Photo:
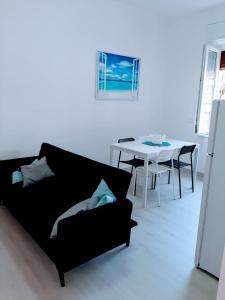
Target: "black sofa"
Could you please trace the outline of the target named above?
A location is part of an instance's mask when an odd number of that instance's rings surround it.
[[[38,159],[46,155],[48,164],[56,176],[45,179],[27,187],[23,188],[21,183],[12,184],[11,173],[22,165],[31,163],[36,157],[30,157],[6,160],[0,161],[0,197],[1,201],[44,251],[55,264],[58,271],[61,286],[65,286],[64,273],[77,266],[103,253],[120,245],[125,244],[129,247],[131,228],[138,224],[131,219],[132,203],[126,197],[127,192],[131,178],[131,175],[127,172],[92,160],[67,151],[46,143],[42,143]],[[50,234],[55,221],[59,216],[76,203],[89,198],[95,190],[102,178],[106,181],[112,191],[117,198],[116,202],[86,211],[59,221],[58,226],[58,233],[56,238],[50,240]]]

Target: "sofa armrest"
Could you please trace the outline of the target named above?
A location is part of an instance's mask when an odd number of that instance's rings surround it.
[[[82,240],[87,237],[90,238],[97,235],[103,237],[110,236],[110,233],[119,231],[118,232],[127,234],[130,230],[131,226],[131,214],[133,205],[131,201],[127,199],[123,200],[117,200],[116,202],[101,206],[97,208],[79,213],[73,216],[64,219],[58,222],[58,231],[57,240],[71,240],[72,236],[77,240],[78,238]]]
[[[0,175],[3,176],[8,174],[9,172],[11,176],[11,174],[14,170],[18,169],[20,166],[32,163],[34,159],[35,159],[39,156],[28,156],[30,157],[13,158],[15,159],[0,160]]]
[[[53,241],[53,247],[56,251],[55,256],[55,261],[57,268],[60,272],[65,272],[76,266],[81,264],[118,246],[124,244],[128,247],[130,242],[131,222],[132,202],[126,199],[122,200],[117,200],[116,202],[108,204],[102,206],[91,210],[85,211],[59,221],[58,226],[58,235]]]
[[[35,158],[37,158],[37,156],[32,156],[28,157],[25,157],[12,159],[2,160],[0,162],[0,198],[3,199],[6,195],[12,184],[12,181],[11,176],[13,171],[17,170],[20,166],[32,163]]]

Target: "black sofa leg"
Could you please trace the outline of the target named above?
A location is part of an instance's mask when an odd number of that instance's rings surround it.
[[[58,271],[59,278],[61,286],[61,287],[65,287],[65,283],[64,272],[63,272],[59,270]]]
[[[129,231],[126,242],[126,247],[129,247],[130,243],[130,239],[131,231]]]

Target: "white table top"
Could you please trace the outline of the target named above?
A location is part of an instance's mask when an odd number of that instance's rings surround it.
[[[197,149],[200,145],[192,142],[181,141],[172,139],[165,139],[172,145],[170,146],[151,146],[143,144],[144,139],[140,139],[142,140],[138,140],[130,142],[119,143],[115,143],[111,145],[111,149],[119,150],[124,151],[129,153],[133,153],[140,156],[141,157],[151,157],[157,155],[161,150],[170,149],[178,150],[182,148],[183,146],[187,146],[195,144],[196,144]]]

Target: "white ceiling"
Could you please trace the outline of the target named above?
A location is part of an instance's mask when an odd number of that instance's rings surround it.
[[[171,16],[193,12],[200,10],[202,10],[224,3],[225,5],[225,0],[120,0],[120,1],[133,4],[140,5],[159,11],[164,14]]]

